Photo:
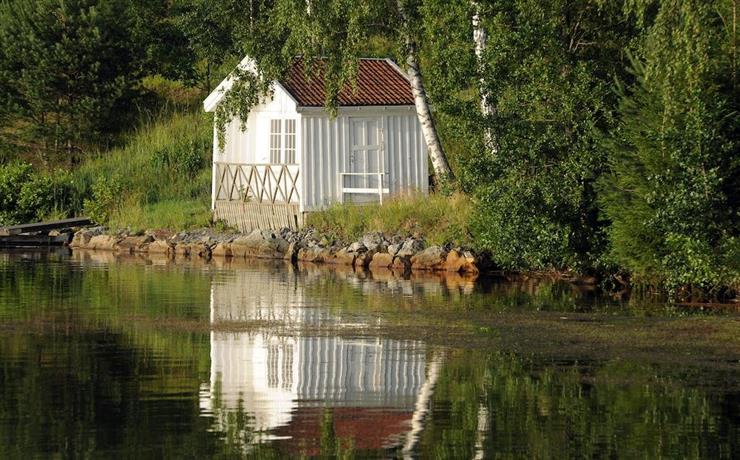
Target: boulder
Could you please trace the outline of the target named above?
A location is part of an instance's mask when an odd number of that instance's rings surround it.
[[[228,243],[217,243],[210,253],[214,257],[232,257],[231,245]]]
[[[367,249],[371,251],[375,250],[384,249],[383,245],[384,246],[388,246],[382,233],[380,232],[371,232],[363,235],[361,242]]]
[[[297,256],[297,260],[301,262],[305,262],[322,263],[332,258],[331,250],[327,248],[322,248],[318,246],[314,246],[312,247],[302,248],[298,250]]]
[[[437,246],[432,246],[411,257],[411,266],[412,270],[426,270],[430,271],[445,270],[445,265],[447,256],[447,252],[444,248]]]
[[[424,250],[425,246],[424,241],[420,239],[410,238],[406,240],[398,251],[396,255],[399,256],[411,257]]]
[[[447,255],[445,262],[445,270],[450,272],[463,273],[478,273],[479,269],[476,263],[476,258],[471,252],[458,249],[451,249]]]
[[[203,243],[193,243],[189,245],[189,254],[191,258],[197,256],[208,260],[211,256],[211,250],[209,246]]]
[[[289,248],[289,243],[279,235],[267,230],[255,230],[248,235],[237,238],[231,244],[231,250],[234,257],[260,258],[267,259],[283,259]]]
[[[156,240],[167,240],[173,237],[174,233],[168,229],[149,229],[145,231],[145,235],[150,235]]]
[[[400,273],[404,273],[411,269],[411,257],[407,256],[396,256],[393,258],[393,262],[391,266],[392,269]]]
[[[287,249],[283,256],[283,259],[292,263],[297,260],[298,252],[301,247],[299,241],[293,241],[288,244]]]
[[[367,250],[367,248],[362,241],[358,241],[353,243],[347,248],[348,252],[363,252]]]
[[[390,255],[394,256],[398,254],[402,247],[403,243],[393,243],[395,244],[390,244],[387,249],[387,251]]]
[[[186,256],[190,254],[190,244],[185,242],[180,242],[175,244],[174,249],[174,254],[178,256]]]
[[[101,227],[96,227],[92,228],[88,228],[79,230],[75,233],[69,247],[76,248],[84,248],[88,247],[91,239],[95,236],[102,235],[104,229]]]
[[[331,255],[325,262],[339,265],[348,266],[352,266],[354,265],[357,254],[348,250],[348,248],[343,248]]]
[[[170,254],[174,250],[167,241],[162,239],[153,241],[149,244],[148,251],[151,254]]]
[[[119,241],[117,245],[119,252],[126,252],[131,253],[140,252],[144,252],[148,251],[148,246],[155,239],[150,235],[144,235],[142,236],[128,236]]]
[[[364,252],[358,253],[355,260],[355,268],[366,268],[368,267],[377,251],[373,250],[369,250]]]
[[[388,253],[381,253],[379,252],[374,255],[368,267],[371,271],[379,269],[387,269],[391,267],[393,263],[394,256]]]
[[[88,249],[109,250],[115,250],[118,242],[120,238],[110,235],[101,235],[92,236],[87,246]]]

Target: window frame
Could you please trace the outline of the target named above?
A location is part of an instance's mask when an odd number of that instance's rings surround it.
[[[297,140],[297,120],[294,118],[270,118],[270,126],[268,146],[268,159],[270,164],[285,164],[289,165],[296,164]]]

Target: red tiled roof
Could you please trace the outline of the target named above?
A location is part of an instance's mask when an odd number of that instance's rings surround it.
[[[408,80],[392,63],[384,59],[360,59],[358,69],[356,92],[346,85],[340,92],[338,98],[338,106],[412,105],[415,103]],[[296,59],[285,78],[279,82],[293,97],[297,102],[299,106],[320,107],[325,104],[324,75],[319,65],[309,79],[304,72],[304,68],[302,59]]]
[[[413,411],[388,408],[337,407],[331,408],[334,433],[336,437],[344,442],[351,439],[355,450],[374,450],[383,449],[399,443],[403,436],[411,429],[410,422],[413,416]],[[275,429],[274,434],[284,439],[283,448],[296,456],[300,454],[313,457],[321,454],[321,426],[325,408],[307,408],[303,407],[294,411],[290,424]]]

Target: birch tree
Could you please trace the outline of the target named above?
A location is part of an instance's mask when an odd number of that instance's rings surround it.
[[[488,126],[484,129],[485,144],[492,156],[498,154],[498,147],[493,130],[489,124],[495,122],[496,111],[494,103],[487,85],[486,77],[485,54],[488,43],[488,36],[483,24],[482,13],[482,6],[478,0],[471,0],[470,3],[472,14],[473,37],[477,68],[479,79],[480,110],[482,115]]]
[[[441,183],[455,179],[454,178],[445,153],[440,141],[431,112],[429,101],[424,85],[418,62],[418,46],[412,31],[411,18],[409,7],[404,0],[398,0],[398,9],[400,20],[400,25],[405,45],[406,61],[417,114],[428,148],[428,152],[435,172]]]

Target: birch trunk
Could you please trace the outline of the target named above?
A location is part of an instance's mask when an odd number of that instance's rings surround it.
[[[446,356],[443,353],[435,358],[434,353],[432,353],[432,358],[428,370],[426,378],[417,396],[411,421],[411,429],[407,432],[402,453],[404,459],[418,458],[415,451],[419,441],[419,437],[424,429],[424,424],[430,410],[430,403],[434,394],[434,390]]]
[[[445,182],[455,180],[450,167],[445,153],[439,139],[429,106],[428,97],[425,90],[419,68],[417,58],[416,45],[412,40],[408,40],[407,45],[408,54],[407,59],[408,71],[418,119],[428,147],[428,151],[435,173],[441,182]]]
[[[474,460],[481,460],[485,458],[485,444],[490,428],[490,415],[486,406],[482,402],[479,403],[476,435]]]
[[[409,18],[402,0],[398,0],[398,9],[403,23],[406,45],[408,73],[415,104],[417,114],[428,149],[428,153],[435,173],[439,182],[443,183],[454,180],[454,176],[449,165],[447,158],[442,146],[432,117],[428,99],[423,83],[421,74],[419,69],[417,45],[409,33]]]
[[[487,47],[487,34],[482,24],[480,13],[480,6],[479,2],[475,0],[471,0],[471,5],[473,12],[472,22],[473,30],[473,36],[479,79],[480,109],[486,123],[491,123],[495,119],[496,113],[495,107],[492,102],[490,95],[486,88],[485,71],[483,60],[483,55]],[[489,126],[484,129],[485,144],[492,156],[498,154],[498,146],[493,131]]]

